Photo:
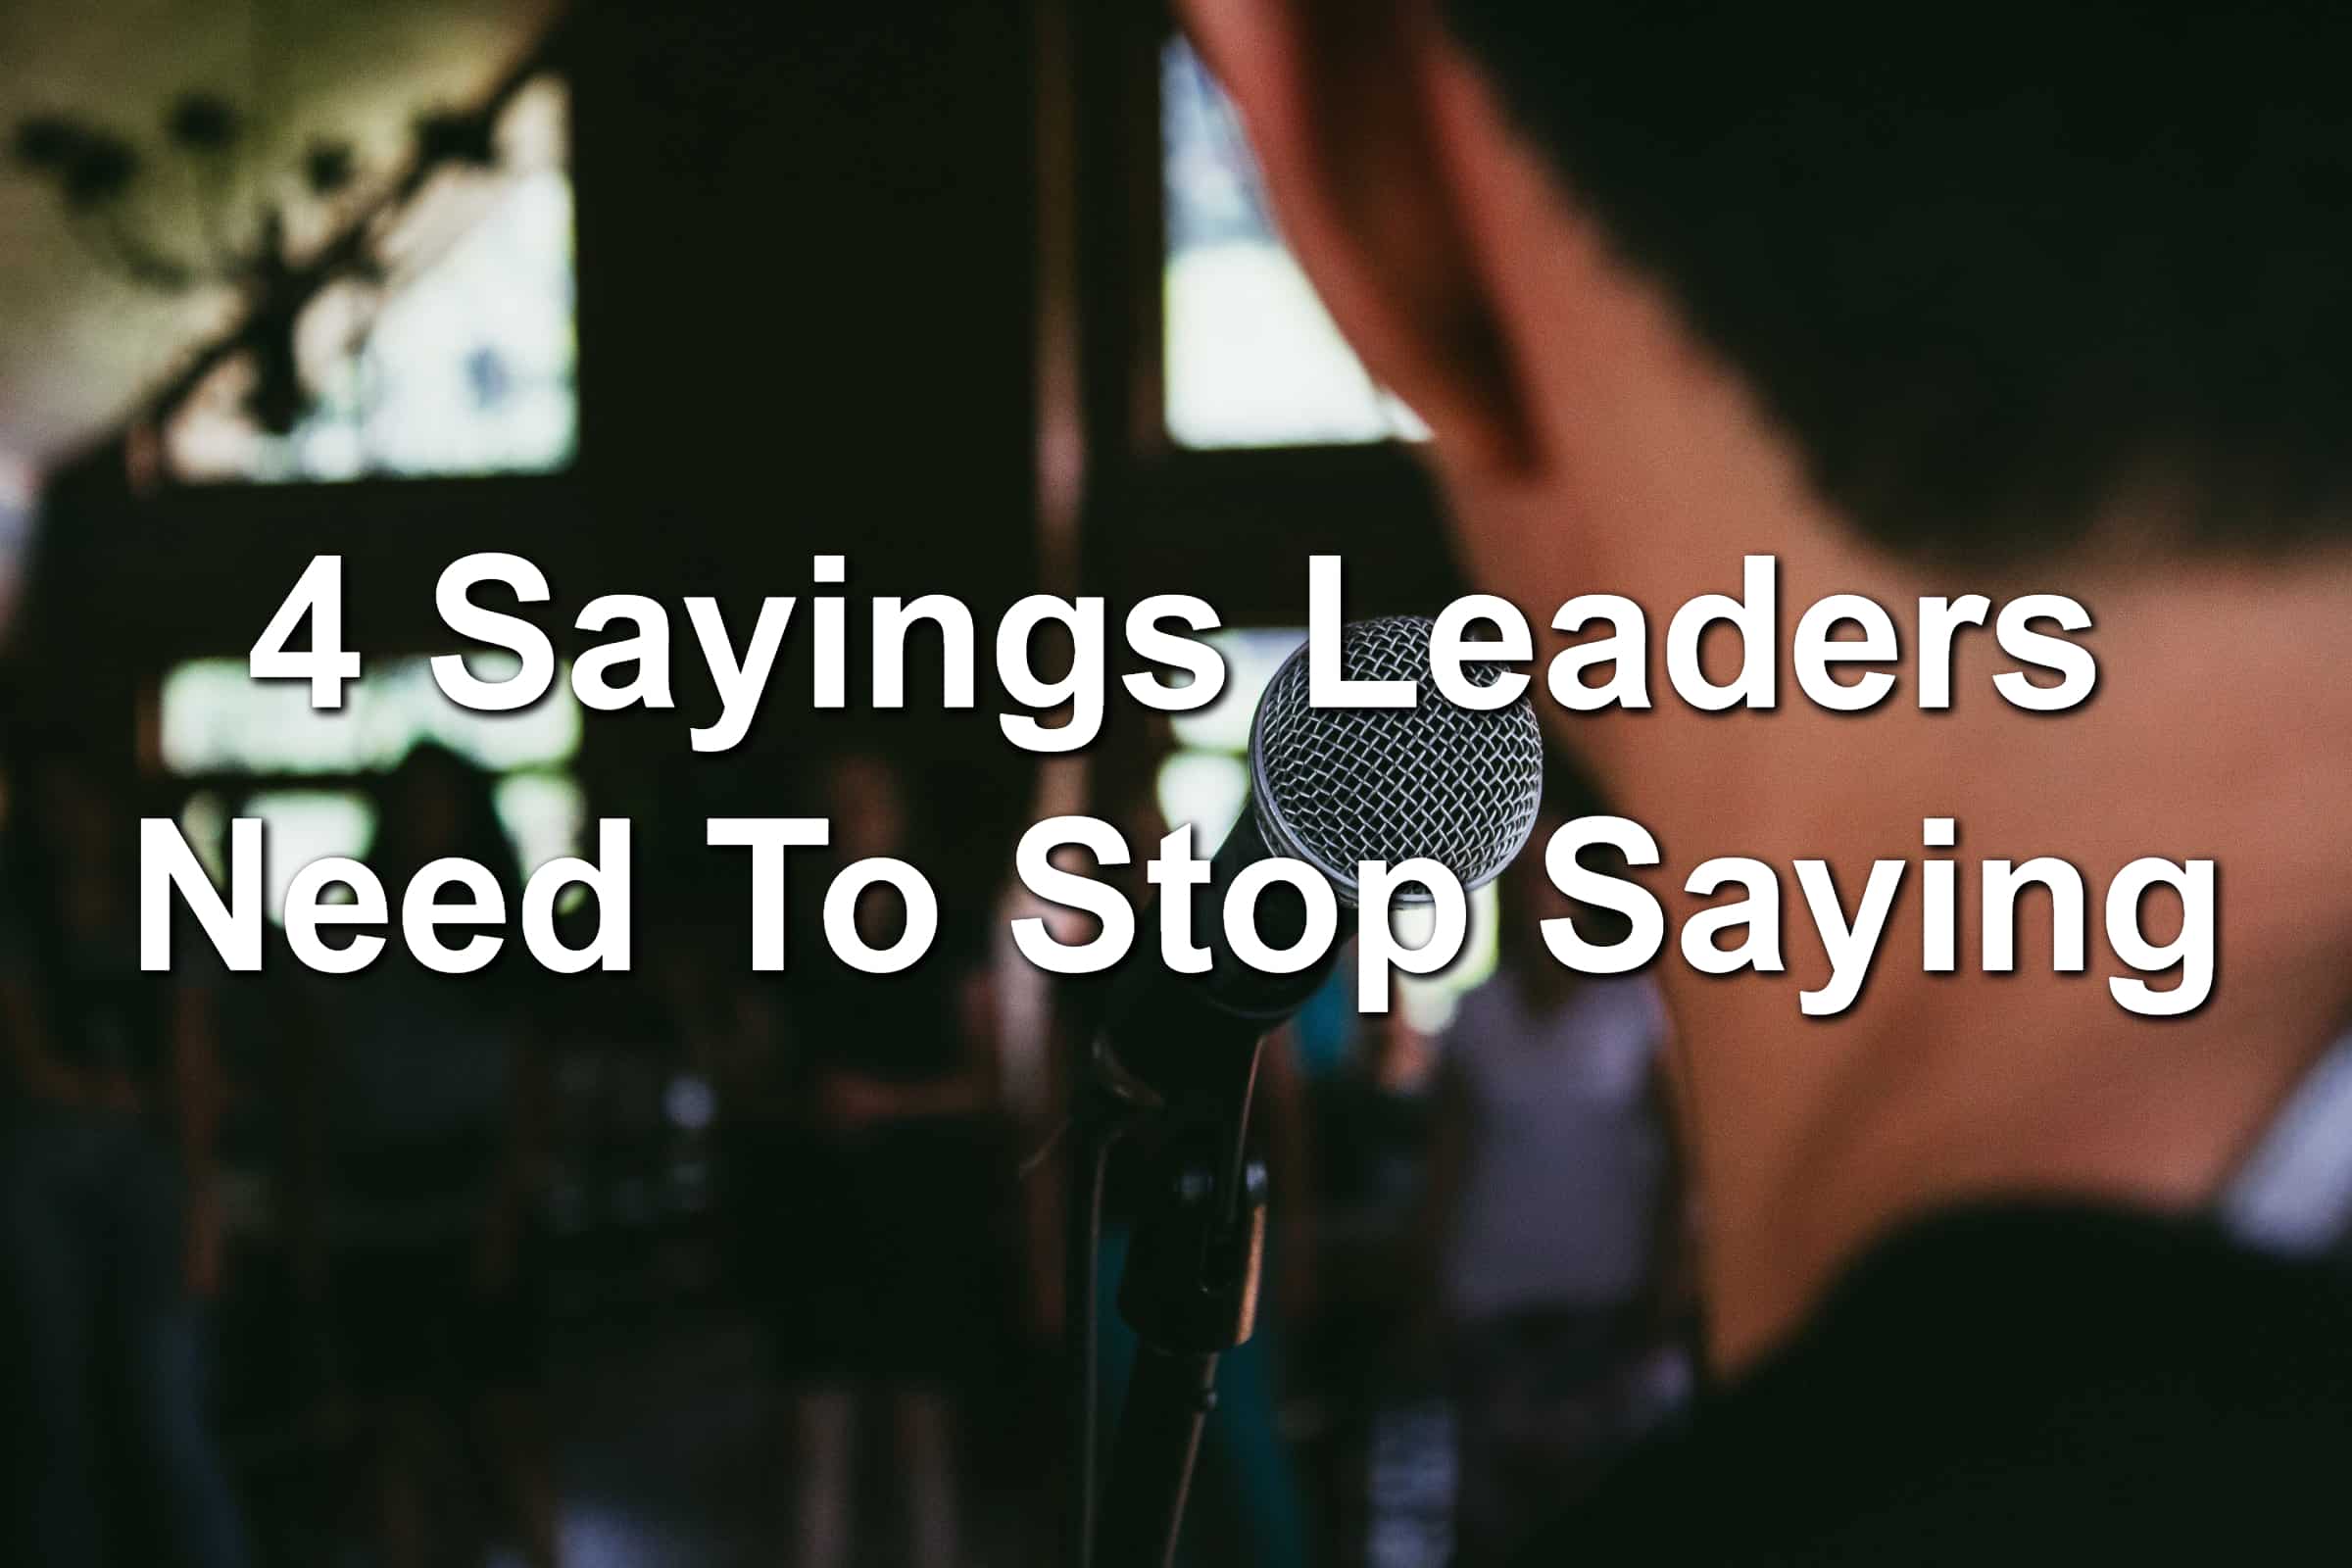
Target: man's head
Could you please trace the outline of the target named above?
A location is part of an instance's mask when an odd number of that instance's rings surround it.
[[[1736,1360],[1772,1341],[1863,1241],[1906,1215],[1969,1196],[2063,1191],[2174,1206],[2203,1202],[2308,1058],[2352,1010],[2342,946],[2351,936],[2352,693],[2324,673],[2352,663],[2352,293],[2336,277],[2352,240],[2352,126],[2335,80],[2352,14],[2256,5],[2200,20],[2177,7],[2001,3],[1938,11],[1559,0],[1185,0],[1190,30],[1241,109],[1286,237],[1369,369],[1426,419],[1471,574],[1542,623],[1575,595],[1616,593],[1642,607],[1653,664],[1668,615],[1692,595],[1738,588],[1742,554],[1776,556],[1783,608],[1854,592],[1891,608],[1936,595],[2066,590],[2090,608],[2100,675],[2095,698],[2054,720],[1989,700],[1833,713],[1795,698],[1723,714],[1676,704],[1548,716],[1554,733],[1662,847],[1651,884],[1675,927],[1718,900],[1684,879],[1707,856],[1821,863],[1849,899],[1883,858],[1917,858],[1926,820],[1956,819],[1963,857],[2053,857],[2101,876],[2148,854],[2217,860],[2229,971],[2195,1014],[2156,1025],[2114,1008],[2096,973],[1878,965],[1856,1004],[1834,1018],[1801,1018],[1782,987],[1828,974],[1827,945],[1783,924],[1787,972],[1701,976],[1669,960],[1658,971],[1690,1058],[1681,1079],[1709,1220],[1708,1290],[1718,1350]],[[1984,637],[1954,645],[1956,690],[1983,689],[2004,662]]]
[[[1239,96],[1309,265],[1367,352],[1473,454],[1544,462],[1543,416],[1520,407],[1550,353],[1590,349],[1568,322],[1599,302],[1555,291],[1552,322],[1514,310],[1511,241],[1542,237],[1533,225],[1484,220],[1480,194],[1512,196],[1494,159],[1525,155],[1555,183],[1562,217],[1663,297],[1687,340],[1725,365],[1791,451],[1804,484],[1852,528],[1901,557],[1962,561],[2023,560],[2087,541],[2120,510],[2133,514],[2128,547],[2273,548],[2340,531],[2352,472],[2352,292],[2340,279],[2352,243],[2352,122],[2340,105],[2352,13],[2317,4],[2211,8],[1997,3],[1952,10],[1544,0],[1195,0],[1197,31]]]

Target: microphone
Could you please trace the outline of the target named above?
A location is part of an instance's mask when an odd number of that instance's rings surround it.
[[[1494,878],[1514,859],[1532,833],[1541,802],[1543,746],[1533,706],[1525,695],[1500,709],[1471,710],[1446,700],[1430,677],[1430,618],[1408,614],[1348,623],[1340,631],[1340,673],[1350,680],[1410,680],[1421,694],[1413,708],[1317,708],[1310,705],[1306,647],[1295,651],[1263,690],[1250,732],[1250,804],[1212,858],[1209,882],[1189,890],[1196,901],[1193,927],[1212,956],[1202,974],[1174,974],[1152,954],[1120,977],[1098,1053],[1161,1098],[1216,1087],[1230,1071],[1233,1051],[1247,1051],[1303,1005],[1327,976],[1339,946],[1298,973],[1267,974],[1240,962],[1224,941],[1221,915],[1226,891],[1244,868],[1272,855],[1297,858],[1321,872],[1346,906],[1356,903],[1359,861],[1427,858],[1446,867],[1467,892]],[[1305,903],[1293,888],[1277,884],[1257,904],[1258,934],[1273,948],[1290,947],[1305,929]],[[1469,662],[1462,673],[1474,686],[1489,687],[1509,672],[1501,663]]]
[[[1093,1309],[1105,1142],[1089,1138],[1091,1179],[1073,1194],[1069,1257],[1074,1367],[1074,1539],[1089,1544],[1079,1557],[1113,1568],[1172,1562],[1218,1355],[1249,1339],[1254,1320],[1265,1231],[1266,1170],[1245,1148],[1259,1043],[1321,986],[1336,951],[1291,974],[1264,974],[1239,961],[1223,939],[1224,894],[1245,867],[1278,854],[1318,870],[1345,905],[1356,902],[1359,861],[1427,858],[1446,867],[1468,891],[1495,877],[1524,847],[1539,812],[1542,742],[1528,698],[1486,711],[1456,707],[1436,691],[1429,667],[1430,619],[1403,615],[1348,624],[1340,631],[1340,670],[1347,679],[1414,681],[1420,700],[1403,709],[1320,709],[1310,706],[1306,648],[1293,654],[1267,686],[1251,722],[1250,805],[1212,858],[1208,884],[1189,889],[1212,962],[1203,974],[1175,974],[1152,957],[1121,975],[1094,1054],[1093,1084],[1152,1129],[1152,1172],[1119,1287],[1119,1304],[1139,1343],[1098,1538],[1094,1518]],[[1305,929],[1305,903],[1295,887],[1276,883],[1256,905],[1258,935],[1273,948],[1293,947]],[[1489,687],[1507,670],[1490,662],[1464,668],[1472,683]]]

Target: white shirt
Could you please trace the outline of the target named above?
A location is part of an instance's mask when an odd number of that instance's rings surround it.
[[[1651,1083],[1653,1066],[1667,1028],[1655,988],[1640,977],[1585,980],[1555,1005],[1534,1008],[1511,978],[1498,975],[1466,998],[1444,1038],[1445,1059],[1467,1099],[1469,1121],[1447,1262],[1447,1298],[1455,1316],[1469,1321],[1532,1309],[1616,1306],[1635,1297],[1648,1280],[1667,1144]]]

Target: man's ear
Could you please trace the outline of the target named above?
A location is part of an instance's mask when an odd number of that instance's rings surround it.
[[[1514,469],[1533,462],[1536,423],[1511,366],[1450,174],[1455,159],[1478,151],[1453,147],[1435,101],[1445,40],[1433,6],[1413,0],[1183,0],[1188,31],[1245,120],[1284,237],[1372,375],[1415,410],[1460,460]]]

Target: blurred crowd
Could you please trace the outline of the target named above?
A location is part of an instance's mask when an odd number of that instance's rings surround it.
[[[1001,888],[942,889],[942,937],[914,969],[878,978],[837,964],[812,925],[788,932],[785,974],[753,974],[742,929],[691,889],[698,872],[641,863],[635,970],[558,979],[514,956],[468,977],[427,972],[394,944],[358,975],[321,977],[272,952],[259,975],[225,973],[191,926],[169,975],[139,971],[136,821],[176,809],[144,779],[63,746],[24,745],[0,761],[0,1414],[10,1438],[2,1558],[45,1564],[778,1563],[810,1568],[1052,1561],[1067,1478],[1059,1120],[1100,995],[1004,962]],[[1280,1565],[1488,1563],[1689,1394],[1688,1209],[1667,1110],[1666,1022],[1646,980],[1577,978],[1549,960],[1535,933],[1558,899],[1533,865],[1505,879],[1496,968],[1430,1030],[1403,1007],[1358,1016],[1348,967],[1268,1047],[1254,1128],[1274,1182],[1267,1301],[1254,1340],[1226,1360],[1187,1540],[1194,1560]],[[393,888],[433,858],[466,855],[520,884],[484,774],[428,743],[382,779],[369,863]],[[832,818],[832,859],[919,855],[938,798],[890,756],[849,751],[809,770],[810,805]],[[1133,1345],[1110,1303],[1134,1200],[1115,1169],[1105,1209],[1101,1382],[1113,1410]],[[1102,813],[1157,837],[1149,791]]]

